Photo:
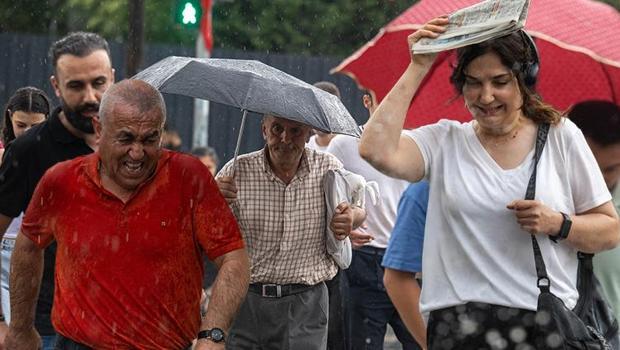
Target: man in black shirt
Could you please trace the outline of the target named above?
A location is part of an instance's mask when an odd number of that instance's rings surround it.
[[[33,194],[36,185],[47,169],[60,162],[93,152],[96,146],[96,141],[91,118],[97,118],[101,98],[106,89],[114,83],[114,72],[112,68],[108,43],[95,33],[76,32],[68,35],[53,44],[50,51],[54,72],[50,79],[61,106],[55,110],[47,121],[35,127],[11,144],[5,152],[4,160],[0,168],[0,239],[13,219],[25,211]],[[50,318],[54,288],[54,269],[56,245],[54,244],[45,250],[43,278],[35,315],[35,328],[42,337],[43,350],[53,349],[55,334]],[[11,314],[11,325],[16,328],[32,326],[32,315]],[[4,342],[7,331],[7,326],[0,316],[0,342]],[[11,295],[13,302],[19,302],[20,295]]]

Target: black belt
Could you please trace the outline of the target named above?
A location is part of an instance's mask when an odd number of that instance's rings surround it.
[[[275,298],[279,298],[300,293],[308,290],[318,285],[294,284],[285,284],[281,285],[277,284],[261,283],[254,283],[249,285],[249,291],[256,294],[260,295],[263,297]]]
[[[362,247],[355,249],[354,248],[354,252],[359,252],[364,253],[370,255],[374,255],[383,257],[385,253],[386,249],[387,248],[380,248],[369,246],[362,246]]]

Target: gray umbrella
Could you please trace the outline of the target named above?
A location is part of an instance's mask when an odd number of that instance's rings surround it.
[[[237,147],[235,151],[235,160],[238,153],[247,111],[278,116],[305,124],[324,132],[344,134],[359,137],[360,131],[355,121],[341,102],[339,98],[277,69],[258,61],[249,60],[196,58],[171,56],[162,60],[147,68],[133,77],[147,82],[162,92],[183,95],[238,107],[244,111]]]

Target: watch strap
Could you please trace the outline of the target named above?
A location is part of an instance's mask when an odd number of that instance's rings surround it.
[[[554,242],[558,243],[557,242],[565,239],[568,237],[572,224],[572,219],[571,221],[570,216],[565,213],[561,212],[563,219],[561,226],[560,231],[555,235],[550,236],[550,239]]]
[[[205,339],[210,338],[211,332],[210,330],[202,330],[198,332],[197,339]]]
[[[197,339],[207,339],[217,343],[224,342],[225,338],[225,334],[224,331],[218,328],[212,328],[214,329],[209,329],[200,331],[197,336]]]

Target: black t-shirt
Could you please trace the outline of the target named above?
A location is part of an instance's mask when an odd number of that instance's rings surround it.
[[[94,151],[81,139],[75,137],[63,126],[58,116],[61,108],[57,108],[52,114],[48,120],[34,127],[22,136],[13,141],[5,151],[3,161],[0,167],[0,213],[10,217],[17,217],[20,213],[25,212],[36,187],[46,170],[57,163],[91,153]],[[54,272],[56,249],[56,244],[54,243],[46,248],[45,252],[43,277],[36,310],[35,326],[41,335],[55,335],[50,316],[53,302],[54,282]]]

